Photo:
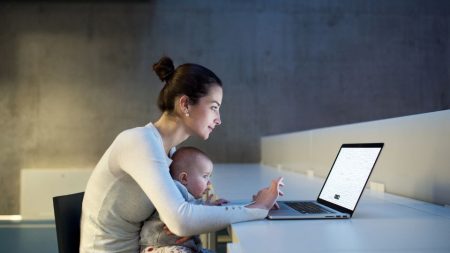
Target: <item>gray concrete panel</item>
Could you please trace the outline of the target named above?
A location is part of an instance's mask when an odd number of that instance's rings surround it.
[[[450,2],[417,0],[329,1],[322,0],[314,1],[175,1],[115,1],[111,3],[79,1],[0,3],[0,176],[0,214],[13,214],[19,211],[19,174],[21,168],[43,168],[94,167],[103,152],[117,134],[124,129],[145,124],[158,118],[156,98],[162,85],[150,69],[152,64],[165,54],[171,56],[177,64],[193,62],[205,65],[215,71],[224,82],[224,98],[221,110],[223,124],[206,143],[194,138],[185,143],[203,148],[216,162],[260,162],[260,136],[441,110],[450,108],[450,75],[449,70],[450,46]]]

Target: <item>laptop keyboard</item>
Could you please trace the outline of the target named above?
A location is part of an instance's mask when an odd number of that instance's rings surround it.
[[[285,202],[288,206],[304,214],[308,214],[327,213],[332,213],[332,212],[318,205],[313,202]]]

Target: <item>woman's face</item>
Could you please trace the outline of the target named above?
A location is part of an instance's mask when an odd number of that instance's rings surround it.
[[[188,105],[188,111],[189,115],[186,119],[186,124],[189,130],[191,135],[194,134],[205,140],[209,138],[210,133],[214,130],[215,127],[221,124],[220,113],[219,111],[222,101],[223,92],[221,87],[218,85],[214,85],[210,87],[208,95],[205,96],[199,99],[198,103],[195,105]]]

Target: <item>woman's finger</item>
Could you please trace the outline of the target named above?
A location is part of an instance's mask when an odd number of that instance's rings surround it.
[[[280,187],[284,186],[283,177],[280,177],[272,181],[271,188],[274,190],[279,191]]]
[[[279,188],[280,187],[284,186],[284,178],[283,177],[279,177],[278,184]]]
[[[275,210],[280,209],[279,204],[276,202],[275,202],[273,207],[271,208]]]

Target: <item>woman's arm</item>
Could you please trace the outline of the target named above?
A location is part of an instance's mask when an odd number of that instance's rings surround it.
[[[257,219],[261,219],[267,216],[268,210],[267,205],[261,205],[257,204],[254,208],[247,208],[240,206],[229,207],[217,206],[206,206],[191,204],[185,201],[181,194],[176,187],[170,176],[165,152],[159,139],[155,137],[151,130],[144,128],[135,128],[122,133],[117,137],[115,145],[111,152],[110,163],[111,167],[119,168],[132,177],[147,195],[159,213],[161,219],[173,233],[179,236],[188,236],[221,229],[232,223]]]

